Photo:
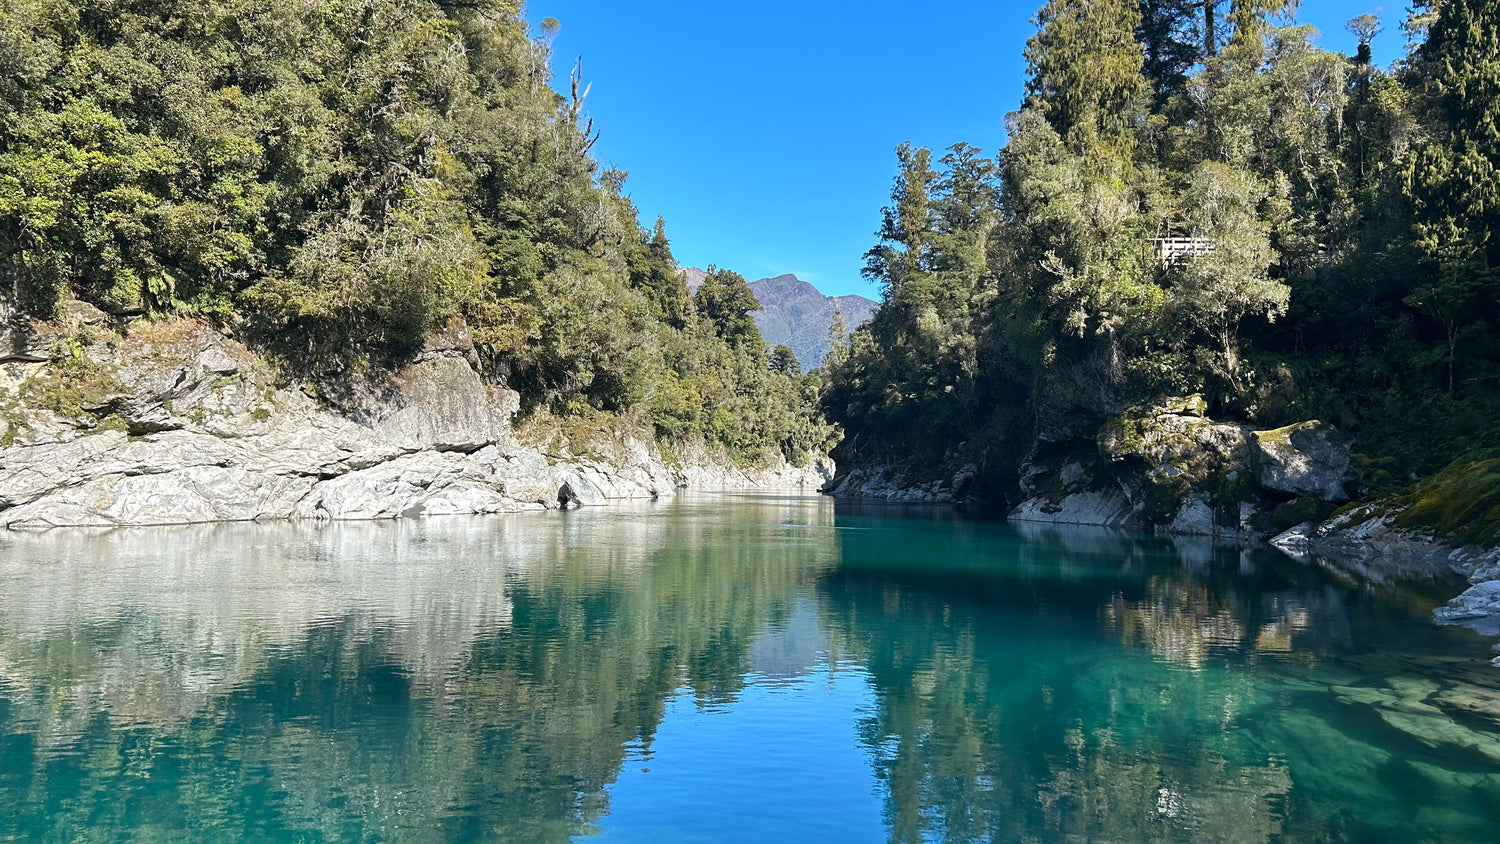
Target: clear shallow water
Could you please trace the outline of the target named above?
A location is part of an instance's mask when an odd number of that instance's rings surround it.
[[[318,527],[278,525],[0,535],[0,840],[329,840],[872,841],[969,840],[1484,841],[1500,838],[1500,671],[1488,667],[1490,641],[1427,621],[1430,608],[1456,591],[1455,584],[1379,585],[1234,547],[988,524],[937,510],[847,506],[824,498],[740,497],[561,513]]]

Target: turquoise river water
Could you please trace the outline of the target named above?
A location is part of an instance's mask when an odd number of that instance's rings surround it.
[[[777,842],[782,841],[1500,841],[1500,671],[1489,666],[1492,641],[1428,621],[1431,608],[1463,587],[1455,583],[1373,583],[1261,549],[999,524],[935,509],[851,505],[817,497],[749,495],[538,514],[324,526],[250,525],[0,535],[0,840]]]

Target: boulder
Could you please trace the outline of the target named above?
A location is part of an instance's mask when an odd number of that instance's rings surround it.
[[[1349,501],[1347,486],[1350,480],[1350,449],[1354,439],[1323,422],[1309,421],[1279,429],[1254,432],[1254,469],[1257,482],[1263,489],[1294,496],[1307,496],[1334,503]]]
[[[1166,528],[1169,532],[1211,535],[1226,533],[1215,513],[1228,513],[1229,533],[1241,529],[1241,506],[1246,500],[1251,452],[1249,428],[1242,425],[1216,422],[1201,415],[1207,408],[1201,397],[1170,398],[1143,408],[1136,408],[1101,428],[1097,441],[1101,454],[1116,466],[1116,476],[1145,522]]]
[[[66,341],[80,337],[85,340],[90,336],[99,334],[101,329],[106,327],[108,316],[93,305],[77,300],[67,300],[59,307],[57,321],[45,322],[20,318],[8,308],[0,307],[0,363],[13,362],[41,362],[59,359],[71,355],[76,347],[70,348]]]
[[[1500,614],[1500,579],[1477,583],[1460,595],[1449,602],[1447,606],[1435,611],[1435,615],[1442,620],[1453,621],[1493,614]]]
[[[1028,498],[1008,514],[1011,520],[1036,523],[1122,527],[1129,526],[1135,522],[1136,509],[1120,488],[1115,487],[1066,494],[1055,500],[1042,496]]]
[[[1168,399],[1155,405],[1128,413],[1103,427],[1098,434],[1097,443],[1102,453],[1115,463],[1133,459],[1145,463],[1149,470],[1168,477],[1185,476],[1189,481],[1206,479],[1211,474],[1243,470],[1248,467],[1251,453],[1248,427],[1240,425],[1214,422],[1201,414],[1205,408],[1200,396],[1183,399]]]
[[[55,325],[23,321],[0,322],[0,363],[19,362],[43,362],[55,359],[60,355],[60,343],[68,337],[68,332]]]
[[[597,485],[574,472],[569,472],[564,475],[557,493],[557,502],[560,508],[601,505],[607,502],[607,498]]]
[[[67,300],[60,306],[61,322],[72,328],[99,326],[105,325],[110,318],[106,313],[90,303],[79,300]]]

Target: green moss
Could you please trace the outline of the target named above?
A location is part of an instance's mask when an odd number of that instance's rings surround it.
[[[127,421],[117,414],[110,414],[101,420],[98,426],[97,430],[104,431],[116,431],[128,433],[130,429]]]
[[[124,389],[113,376],[112,368],[92,361],[80,351],[46,368],[26,381],[20,389],[21,402],[28,406],[46,409],[67,417],[84,418],[91,415],[84,405],[100,405],[112,394]]]
[[[0,438],[0,448],[7,448],[14,444],[17,438],[19,430],[19,425],[14,422],[7,422],[5,432]]]
[[[663,462],[668,466],[679,469],[684,466],[679,444],[671,440],[663,439],[657,441],[658,452]]]
[[[251,416],[253,420],[260,421],[264,421],[270,418],[271,414],[270,410],[263,406],[258,406],[252,411]]]
[[[1492,544],[1500,540],[1500,448],[1470,454],[1450,464],[1435,476],[1410,493],[1398,499],[1397,505],[1406,507],[1395,519],[1395,525],[1400,528],[1433,530],[1441,538],[1472,544]]]

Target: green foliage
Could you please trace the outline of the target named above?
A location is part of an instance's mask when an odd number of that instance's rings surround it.
[[[734,348],[745,350],[753,354],[762,350],[763,341],[752,315],[760,306],[744,277],[731,271],[711,267],[695,295],[696,309],[707,321],[716,335]]]
[[[1183,193],[1183,218],[1191,235],[1214,243],[1214,251],[1181,264],[1173,296],[1190,320],[1217,342],[1222,358],[1222,375],[1232,384],[1239,386],[1238,327],[1247,316],[1258,315],[1272,320],[1286,312],[1289,292],[1287,285],[1268,277],[1273,257],[1269,235],[1271,226],[1259,218],[1257,211],[1268,193],[1253,175],[1216,162],[1204,162],[1191,173]]]
[[[1427,482],[1397,501],[1406,507],[1395,520],[1399,527],[1435,530],[1442,537],[1475,544],[1493,543],[1500,538],[1500,451],[1491,450],[1468,455],[1455,461]]]
[[[1422,5],[1408,28],[1422,44],[1392,72],[1371,66],[1368,45],[1381,22],[1369,15],[1350,22],[1362,49],[1351,57],[1318,48],[1316,31],[1291,21],[1291,2],[1181,3],[1165,0],[1099,6],[1056,0],[1043,6],[1025,54],[1031,74],[1022,108],[1008,118],[1009,142],[990,163],[959,147],[935,170],[925,149],[898,148],[899,175],[866,271],[886,287],[875,317],[827,367],[825,409],[848,433],[841,459],[976,461],[992,488],[1014,488],[1016,465],[1036,442],[1088,441],[1122,408],[1162,396],[1203,393],[1212,413],[1273,427],[1319,417],[1357,435],[1369,466],[1362,480],[1372,493],[1440,468],[1459,454],[1500,439],[1500,167],[1500,2],[1462,0]],[[1157,253],[1156,238],[1185,238],[1195,245],[1179,258]],[[971,193],[954,187],[963,180],[995,188]]]
[[[48,319],[67,298],[81,298],[117,314],[194,312],[241,328],[289,369],[321,381],[399,363],[419,349],[428,333],[457,315],[465,318],[490,372],[522,392],[524,411],[588,417],[617,413],[652,423],[661,435],[714,440],[748,460],[825,448],[832,432],[815,418],[798,372],[769,370],[749,312],[758,308],[740,276],[720,273],[698,317],[660,221],[646,232],[622,191],[625,174],[597,166],[578,71],[565,98],[549,85],[551,18],[532,39],[519,6],[497,0],[333,0],[289,5],[241,0],[60,3],[26,0],[0,6],[0,294],[27,315]],[[43,390],[50,405],[72,410],[91,377],[75,372]]]
[[[1036,15],[1037,33],[1029,40],[1024,54],[1028,63],[1027,106],[1044,114],[1060,135],[1079,146],[1102,143],[1108,147],[1125,143],[1131,139],[1131,129],[1142,110],[1146,95],[1146,79],[1142,76],[1143,50],[1135,35],[1142,19],[1136,0],[1049,0]]]

